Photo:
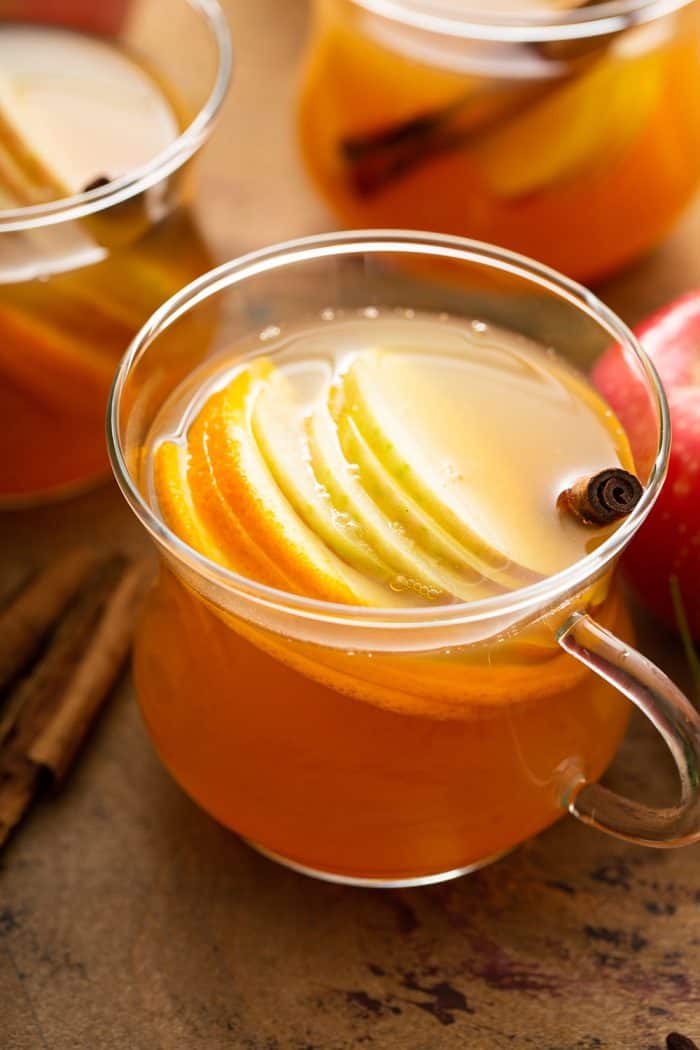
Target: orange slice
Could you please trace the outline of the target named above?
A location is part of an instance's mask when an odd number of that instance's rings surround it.
[[[272,367],[266,359],[258,359],[237,375],[227,387],[211,396],[200,413],[196,426],[204,431],[207,454],[215,470],[218,488],[228,507],[233,510],[242,528],[304,594],[334,602],[380,606],[405,603],[385,587],[374,583],[347,565],[303,522],[279,488],[263,457],[252,433],[250,416],[256,388],[270,373]]]
[[[187,479],[186,450],[174,442],[167,441],[160,445],[154,453],[153,468],[154,481],[159,508],[165,522],[182,541],[208,558],[228,568],[235,568],[234,564],[204,525],[194,507]]]
[[[313,469],[305,429],[304,416],[289,378],[276,369],[261,386],[251,413],[251,423],[255,439],[268,467],[280,489],[302,519],[335,553],[351,566],[375,578],[390,580],[396,573],[380,558],[357,521],[338,513],[329,491],[318,481]]]
[[[159,508],[167,524],[180,539],[212,561],[225,567],[273,586],[285,586],[285,579],[261,552],[257,552],[229,509],[221,506],[215,483],[205,483],[205,494],[199,493],[198,507],[195,503],[189,479],[194,475],[196,483],[200,475],[191,467],[191,455],[186,449],[174,442],[163,442],[154,454],[154,479]],[[199,512],[203,505],[205,514]]]
[[[113,364],[102,356],[39,319],[2,302],[0,306],[0,374],[4,374],[12,383],[51,406],[83,415],[93,415],[102,411],[113,374]]]
[[[218,478],[218,466],[212,462],[209,450],[209,435],[206,421],[200,417],[193,423],[188,435],[188,445],[190,453],[187,480],[196,512],[222,548],[226,551],[232,565],[237,571],[266,584],[286,589],[290,587],[290,580],[247,533],[240,521],[236,508],[228,504],[221,490]]]

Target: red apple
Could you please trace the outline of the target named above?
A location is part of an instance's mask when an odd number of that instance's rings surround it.
[[[691,632],[696,639],[700,639],[700,294],[699,290],[687,295],[655,314],[637,328],[636,333],[658,371],[669,402],[672,425],[672,442],[668,476],[655,506],[624,554],[622,564],[630,582],[652,611],[671,626],[679,626],[672,599],[671,578],[676,578]],[[628,433],[639,472],[643,480],[653,458],[656,430],[651,407],[642,382],[618,346],[613,346],[601,357],[593,372],[593,381],[615,411]]]
[[[7,13],[0,2],[0,20],[10,20],[40,22],[47,24],[56,24],[106,36],[116,36],[123,27],[132,0],[60,0],[25,0],[18,4],[10,3]]]

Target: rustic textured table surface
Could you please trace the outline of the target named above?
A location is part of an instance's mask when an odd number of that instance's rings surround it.
[[[341,1050],[363,1046],[402,1050],[469,1048],[528,1050],[660,1050],[673,1029],[700,1041],[700,849],[661,853],[626,846],[565,820],[500,863],[472,877],[429,889],[400,892],[369,892],[315,883],[268,863],[198,811],[162,770],[145,735],[128,682],[118,691],[70,782],[58,797],[37,807],[0,861],[0,1049],[5,1050],[225,1050]],[[199,208],[202,224],[218,258],[333,225],[303,177],[293,141],[293,96],[307,13],[301,0],[227,0],[238,60],[234,85],[221,123],[200,167]],[[122,539],[137,550],[144,544],[114,488],[106,487],[86,498],[54,509],[0,516],[0,571],[9,578],[21,562],[66,547],[83,535]],[[630,321],[700,281],[700,207],[658,253],[601,291]],[[635,725],[610,778],[617,788],[641,793],[652,775],[667,792],[673,781],[660,745],[644,727]],[[683,665],[676,644],[642,621],[642,645],[683,682]]]

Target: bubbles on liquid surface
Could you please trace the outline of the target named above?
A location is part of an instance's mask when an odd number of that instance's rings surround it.
[[[438,588],[424,583],[418,580],[402,575],[397,575],[387,583],[390,589],[398,593],[409,591],[426,600],[434,600],[441,596],[443,592]]]
[[[442,594],[441,589],[415,581],[414,587],[412,588],[419,596],[428,600],[435,600]]]
[[[445,377],[440,388],[449,394],[463,381],[466,402],[476,384],[494,385],[502,373],[513,388],[532,375],[520,371],[511,363],[534,353],[528,340],[509,333],[506,351],[502,347],[502,329],[481,320],[444,313],[432,316],[411,308],[364,306],[345,310],[328,306],[296,325],[281,319],[281,325],[258,323],[251,334],[217,373],[208,374],[194,399],[190,379],[178,411],[171,410],[164,431],[181,442],[199,407],[214,390],[230,382],[245,361],[263,354],[282,372],[290,385],[302,417],[320,403],[331,410],[330,427],[340,406],[344,415],[363,422],[363,403],[350,386],[340,399],[338,391],[357,353],[370,346],[415,358],[417,372],[434,367],[427,359],[437,351],[435,368],[444,365]],[[408,604],[449,602],[452,591],[451,562],[434,549],[429,536],[395,500],[380,505],[389,548],[428,557],[432,569],[419,579],[398,572],[420,562],[388,557],[379,559],[386,569],[361,569],[371,575],[374,570],[388,593],[402,594]],[[327,521],[336,523],[341,559],[350,548],[349,541],[366,554],[372,546],[371,537],[345,507],[335,513],[334,498],[340,503],[334,480],[329,491],[315,476],[308,438],[301,435],[299,453],[312,478],[310,492]],[[428,460],[432,490],[445,501],[460,500],[460,484],[472,485],[476,465],[470,456],[461,461],[461,446],[448,436],[441,443],[436,439],[434,455]],[[347,461],[342,468],[347,474],[346,487],[361,485],[376,502],[380,482],[371,467]],[[489,563],[497,572],[508,571],[513,564],[505,546],[496,548]],[[535,396],[555,400],[556,389],[536,383],[539,372],[531,379]],[[550,491],[552,481],[549,477],[541,504],[553,507],[564,483]],[[524,429],[528,434],[538,421],[532,419],[532,401],[523,404]],[[470,599],[470,575],[458,587]],[[422,408],[424,386],[416,384],[416,398]],[[484,593],[480,580],[473,593],[478,598]],[[391,401],[392,381],[386,381],[387,398]],[[436,422],[441,425],[444,415],[437,411]],[[407,440],[406,448],[411,454],[414,448]],[[608,407],[604,418],[614,417]],[[504,432],[510,424],[510,418],[505,418]],[[483,528],[491,529],[491,517]],[[539,371],[549,376],[548,366]],[[557,357],[548,347],[547,355]],[[298,415],[291,420],[296,427]]]
[[[404,575],[398,575],[389,581],[389,585],[390,589],[398,593],[404,592],[409,589],[409,581]]]

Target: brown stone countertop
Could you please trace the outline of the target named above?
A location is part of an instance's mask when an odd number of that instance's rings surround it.
[[[116,694],[68,784],[56,798],[37,806],[0,861],[0,1050],[465,1050],[662,1050],[668,1033],[676,1030],[700,1042],[700,848],[661,852],[626,846],[566,819],[496,865],[468,878],[423,890],[375,892],[316,883],[265,861],[195,808],[161,768],[147,739],[127,680]],[[236,79],[221,123],[199,167],[200,220],[220,260],[264,244],[334,226],[304,178],[294,144],[293,95],[308,11],[302,0],[226,0],[236,48]],[[137,550],[146,544],[114,488],[106,486],[88,496],[47,510],[0,515],[0,580],[36,550],[60,551],[82,535],[115,537]],[[697,206],[662,249],[601,291],[630,322],[700,281],[700,213]],[[635,723],[610,778],[618,789],[641,793],[652,769],[664,792],[674,785],[669,763],[652,731]],[[642,618],[640,646],[687,686],[679,646]]]

